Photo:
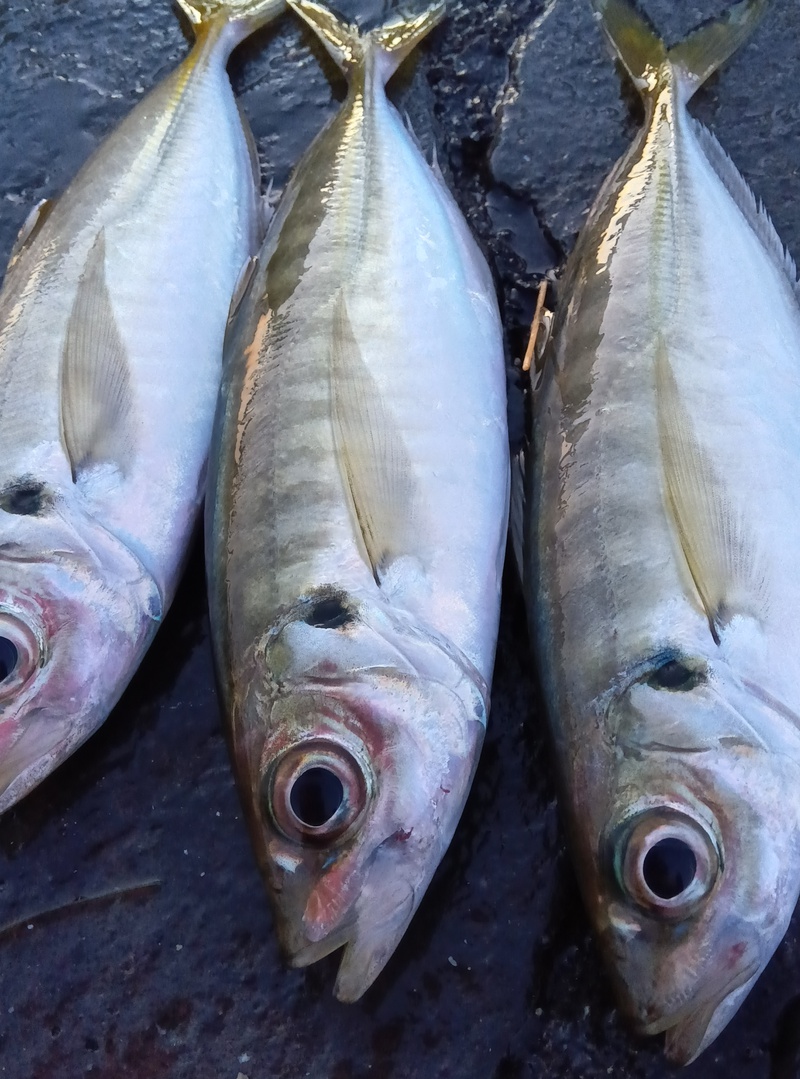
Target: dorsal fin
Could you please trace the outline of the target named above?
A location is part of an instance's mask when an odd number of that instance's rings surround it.
[[[7,275],[18,260],[22,253],[34,239],[47,219],[55,205],[55,200],[43,199],[38,202],[30,212],[22,226],[12,249],[6,271]]]
[[[133,412],[133,389],[126,349],[116,322],[105,278],[105,233],[101,229],[90,251],[77,291],[67,326],[61,365],[61,423],[63,444],[71,465],[73,479],[77,479],[80,472],[94,464],[105,461],[113,462],[125,475],[134,449]]]
[[[374,58],[381,79],[385,83],[414,48],[445,16],[445,2],[439,0],[426,10],[415,16],[394,15],[380,27],[362,33],[357,26],[349,24],[324,5],[313,0],[288,0],[289,5],[315,32],[333,59],[349,79],[354,71],[364,70],[370,58]]]
[[[734,505],[707,452],[699,442],[681,399],[664,338],[657,344],[656,376],[658,423],[666,500],[688,565],[715,641],[719,643],[723,629],[735,615],[745,615],[761,620],[766,613],[766,574],[755,537],[738,505]]]
[[[402,555],[412,555],[420,550],[420,535],[425,535],[424,512],[412,463],[396,421],[385,405],[381,393],[365,363],[354,335],[343,294],[341,290],[335,302],[330,373],[332,417],[336,450],[344,485],[350,497],[353,512],[363,544],[364,555],[378,584],[386,564]]]
[[[660,37],[627,0],[590,0],[613,50],[626,68],[643,98],[653,94],[662,83],[666,66],[676,72],[684,101],[688,101],[696,91],[747,39],[764,13],[768,0],[742,0],[721,17],[697,29],[678,44],[668,49]]]
[[[794,260],[778,234],[772,221],[763,204],[755,195],[713,133],[697,120],[692,120],[693,129],[706,155],[720,179],[775,263],[786,276],[791,287],[800,302],[800,285]]]

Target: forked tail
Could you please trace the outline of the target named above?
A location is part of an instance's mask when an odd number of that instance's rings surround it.
[[[676,73],[684,102],[688,101],[696,91],[747,39],[765,11],[768,0],[743,0],[718,19],[698,29],[672,48],[668,48],[642,16],[625,0],[590,0],[613,50],[626,68],[642,96],[649,97],[662,83],[665,72],[670,69]]]
[[[414,48],[442,19],[445,13],[445,0],[439,0],[417,16],[395,15],[380,27],[364,32],[346,22],[325,6],[312,0],[288,0],[289,5],[316,33],[333,59],[349,79],[353,73],[364,69],[370,61],[374,59],[376,75],[385,83]]]
[[[249,35],[281,14],[286,9],[286,0],[177,0],[179,6],[197,31],[216,22],[223,22],[236,27],[238,40],[242,40]]]

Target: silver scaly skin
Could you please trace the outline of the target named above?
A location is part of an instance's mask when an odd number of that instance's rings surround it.
[[[283,0],[184,0],[182,6],[196,29],[196,46],[178,69],[147,96],[95,152],[57,202],[37,207],[17,244],[0,295],[0,811],[7,809],[39,782],[103,722],[133,674],[171,601],[203,495],[208,446],[218,391],[225,323],[238,275],[260,241],[260,202],[250,146],[224,67],[233,46],[284,8]]]
[[[451,196],[386,98],[384,84],[404,57],[443,15],[443,5],[362,34],[310,0],[297,0],[291,5],[313,28],[348,76],[349,92],[342,109],[308,149],[283,198],[226,345],[226,405],[217,421],[207,525],[212,624],[237,773],[257,853],[271,893],[282,945],[293,965],[305,965],[345,945],[335,993],[353,1001],[370,985],[396,947],[452,837],[469,789],[484,734],[497,631],[507,511],[508,467],[504,365],[500,323],[491,275]]]
[[[707,1047],[734,1014],[785,933],[800,890],[800,316],[795,272],[767,216],[717,142],[685,110],[692,93],[744,40],[765,7],[763,0],[748,0],[669,50],[624,0],[593,0],[603,28],[641,93],[645,107],[645,127],[603,187],[568,265],[552,344],[535,400],[535,454],[528,553],[529,607],[559,765],[565,811],[585,900],[629,1014],[644,1033],[666,1032],[667,1055],[685,1064]]]

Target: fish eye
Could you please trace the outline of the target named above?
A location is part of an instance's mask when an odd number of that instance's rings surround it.
[[[36,634],[22,620],[7,612],[0,611],[0,703],[15,695],[30,679],[40,665],[40,647]]]
[[[339,628],[353,621],[353,614],[338,597],[330,597],[316,601],[306,619],[307,624],[317,628],[332,629]]]
[[[338,812],[345,798],[344,787],[339,777],[326,767],[314,766],[300,773],[295,779],[291,787],[289,797],[291,808],[297,819],[305,826],[311,828],[318,828],[327,824]]]
[[[28,516],[35,516],[44,512],[52,502],[52,497],[44,484],[31,478],[27,478],[16,481],[0,492],[0,508],[9,514]]]
[[[693,817],[672,808],[646,809],[628,822],[618,837],[615,852],[616,875],[621,888],[632,901],[649,913],[670,919],[680,919],[689,915],[711,892],[721,872],[721,858],[716,840],[707,827]]]
[[[693,667],[677,659],[669,659],[656,668],[647,678],[647,682],[652,688],[676,691],[690,691],[707,680],[704,670]]]
[[[371,782],[363,767],[349,751],[333,741],[314,740],[300,743],[286,751],[276,762],[267,777],[264,807],[278,828],[290,839],[304,844],[327,845],[339,839],[353,828],[361,818],[367,806]]]
[[[657,842],[648,850],[642,863],[642,874],[644,882],[654,895],[663,900],[674,899],[688,889],[696,876],[697,866],[697,859],[690,845],[682,839],[675,837],[668,837]]]
[[[13,641],[6,637],[0,637],[0,684],[9,678],[16,668],[19,656],[18,650]]]

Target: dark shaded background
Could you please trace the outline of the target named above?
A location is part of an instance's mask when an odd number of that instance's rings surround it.
[[[490,731],[474,789],[454,843],[398,953],[364,1001],[347,1007],[331,999],[335,957],[303,973],[283,970],[238,804],[218,717],[211,668],[199,546],[173,610],[128,693],[102,730],[52,778],[0,821],[0,1075],[13,1079],[72,1079],[87,1073],[107,1079],[273,1079],[600,1077],[660,1078],[671,1073],[656,1042],[636,1042],[619,1020],[582,911],[558,826],[545,737],[528,654],[524,615],[513,574],[508,574]],[[424,146],[438,146],[439,161],[497,270],[508,331],[509,358],[521,354],[537,276],[561,261],[603,177],[636,130],[636,103],[610,62],[584,0],[557,0],[544,16],[542,0],[463,0],[394,87]],[[0,7],[0,264],[32,204],[60,191],[96,143],[186,51],[185,39],[166,0],[30,0]],[[709,123],[767,205],[791,251],[800,256],[800,12],[794,0],[775,0],[758,36],[697,98],[693,110]],[[309,36],[289,17],[238,51],[232,74],[257,136],[265,170],[280,189],[298,155],[334,110],[343,88]],[[734,1022],[686,1077],[784,1079],[800,1076],[800,944],[798,921]],[[644,6],[669,39],[723,8],[724,0],[645,0]],[[353,0],[342,8],[352,17],[379,14],[381,3]]]

